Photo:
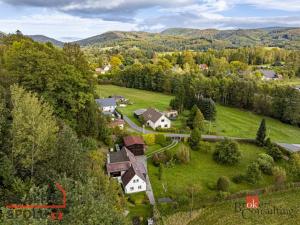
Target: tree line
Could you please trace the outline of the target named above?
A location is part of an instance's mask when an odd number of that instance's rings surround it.
[[[125,201],[118,184],[106,176],[104,168],[105,164],[105,153],[99,150],[103,142],[107,142],[111,131],[106,127],[106,120],[99,112],[94,100],[95,96],[94,87],[95,83],[87,61],[79,46],[74,44],[66,44],[63,49],[56,48],[51,44],[39,44],[20,34],[6,36],[0,39],[0,202],[1,206],[9,204],[38,204],[42,202],[24,202],[24,197],[32,195],[38,197],[41,193],[48,197],[55,191],[47,186],[59,182],[67,192],[67,208],[63,210],[64,214],[61,224],[128,224],[122,213]],[[0,224],[56,224],[48,218],[28,218],[20,217],[8,218],[9,210],[2,206],[0,214]]]

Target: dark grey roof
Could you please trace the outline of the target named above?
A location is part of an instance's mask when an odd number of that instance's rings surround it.
[[[122,162],[129,161],[130,161],[130,160],[127,153],[126,148],[122,148],[120,151],[116,152],[110,152],[109,155],[110,159],[110,163]]]
[[[282,143],[278,143],[278,145],[290,152],[292,153],[299,152],[300,152],[300,144],[290,144]]]
[[[132,178],[136,175],[146,182],[145,176],[137,169],[132,166],[133,167],[131,167],[123,174],[121,178],[122,180],[123,185],[125,186],[130,182]]]
[[[265,78],[276,78],[277,76],[276,72],[272,70],[266,70],[260,69],[262,70],[258,70],[261,72]]]
[[[161,117],[163,114],[156,110],[152,108],[150,108],[146,110],[142,115],[143,119],[146,121],[150,120],[151,121],[154,123],[158,121]]]
[[[113,106],[117,106],[116,101],[114,98],[105,98],[101,99],[97,99],[95,100],[97,104],[101,106],[102,107]]]
[[[147,109],[139,109],[135,111],[134,110],[134,114],[138,116],[142,115],[146,110]]]

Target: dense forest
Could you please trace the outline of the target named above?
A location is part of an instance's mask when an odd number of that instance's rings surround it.
[[[300,55],[299,51],[280,49],[276,48],[268,49],[260,47],[254,48],[241,48],[235,49],[213,50],[202,52],[193,52],[189,51],[161,54],[153,53],[137,50],[123,50],[118,52],[110,50],[110,62],[113,66],[113,70],[109,74],[100,76],[100,82],[110,82],[119,85],[128,87],[175,94],[176,96],[176,104],[171,105],[178,109],[185,108],[189,109],[198,102],[200,98],[206,98],[222,104],[254,111],[256,113],[276,118],[284,122],[296,125],[300,125],[300,93],[294,86],[284,85],[279,81],[266,81],[262,80],[263,76],[259,69],[266,68],[276,72],[282,76],[282,81],[292,79],[296,79],[300,77]],[[99,61],[97,63],[109,60],[98,52],[90,52]],[[201,70],[201,65],[207,65],[207,68]]]
[[[95,82],[86,59],[79,46],[75,44],[66,44],[61,50],[49,43],[43,44],[35,42],[19,33],[0,38],[0,205],[4,206],[8,204],[41,204],[56,201],[50,196],[56,193],[53,186],[56,181],[63,186],[67,193],[67,208],[63,210],[64,215],[61,224],[128,224],[122,214],[125,200],[119,186],[107,177],[104,171],[106,153],[101,151],[101,146],[108,142],[110,131],[106,126],[106,121],[98,111],[94,99],[94,86]],[[27,215],[26,219],[21,215],[16,216],[13,210],[2,207],[0,213],[0,224],[53,224],[58,222],[50,220],[47,213],[46,217],[36,218]],[[25,201],[31,196],[35,196],[35,202]],[[57,197],[57,204],[61,204],[61,197]],[[36,199],[36,196],[47,196],[42,198]]]
[[[299,49],[300,36],[300,32],[299,28],[273,28],[251,29],[225,30],[208,29],[202,30],[198,29],[178,28],[171,28],[158,33],[136,32],[123,32],[117,31],[109,32],[99,35],[81,40],[75,42],[83,46],[94,49],[103,48],[129,48],[136,47],[146,51],[151,50],[161,52],[172,51],[195,50],[193,51],[206,50],[211,48],[220,50],[228,48],[251,47],[261,46],[270,47],[277,47],[289,49]]]

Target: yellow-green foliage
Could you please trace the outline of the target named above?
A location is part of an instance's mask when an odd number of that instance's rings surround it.
[[[144,140],[147,145],[154,145],[155,143],[155,134],[144,134],[143,137]]]

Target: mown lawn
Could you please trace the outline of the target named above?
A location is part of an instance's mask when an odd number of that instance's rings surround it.
[[[229,107],[217,105],[217,118],[215,123],[213,123],[211,131],[218,135],[223,135],[235,137],[239,137],[254,138],[261,120],[264,117],[251,112]],[[112,95],[122,95],[134,103],[124,108],[120,108],[121,111],[134,120],[133,111],[142,108],[154,107],[162,111],[168,108],[172,96],[153,92],[135,89],[131,89],[112,85],[102,85],[97,87],[98,96],[105,97]],[[270,118],[266,118],[267,122],[268,132],[273,141],[291,143],[300,143],[300,128],[285,124],[277,120]],[[173,124],[177,127],[183,126],[181,121],[177,121]]]
[[[214,187],[219,177],[224,176],[231,178],[238,174],[245,173],[247,167],[253,160],[257,159],[258,154],[265,152],[265,150],[254,145],[248,144],[239,144],[242,155],[242,159],[237,165],[233,166],[220,165],[212,159],[212,152],[206,153],[199,151],[191,151],[191,161],[187,164],[175,164],[175,166],[167,167],[164,168],[163,176],[161,180],[158,179],[159,168],[154,166],[150,160],[148,164],[148,171],[156,198],[169,197],[178,199],[178,196],[182,196],[186,194],[191,187],[195,187],[195,196],[201,198],[212,197],[216,195],[216,191],[210,187]],[[251,185],[245,182],[238,184],[231,182],[229,191],[233,193],[242,190],[248,190],[266,186],[272,184],[273,180],[271,176],[266,176],[264,175],[262,180],[257,185]],[[213,152],[215,144],[211,144]]]
[[[143,224],[147,224],[147,219],[150,218],[151,218],[152,207],[149,203],[148,199],[145,193],[146,192],[142,192],[138,193],[127,195],[128,199],[127,206],[128,211],[129,209],[128,219],[131,221],[136,217],[140,219],[142,223]]]

